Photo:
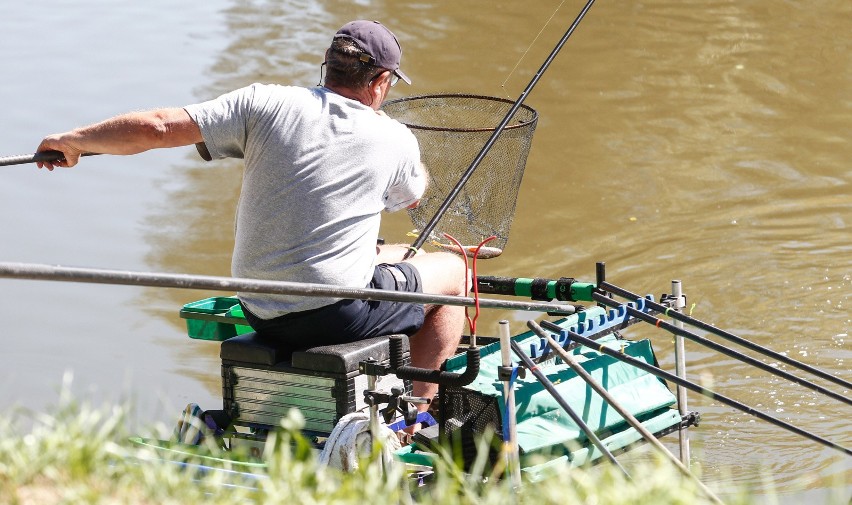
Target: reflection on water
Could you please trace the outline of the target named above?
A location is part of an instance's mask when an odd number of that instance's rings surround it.
[[[852,15],[848,2],[649,1],[596,4],[526,102],[541,113],[505,254],[478,266],[484,275],[594,278],[594,262],[606,261],[608,279],[635,292],[659,294],[668,291],[671,279],[681,279],[696,317],[848,379],[851,356],[850,331],[852,184],[848,160],[852,159],[852,52],[847,34]],[[415,84],[393,88],[399,94],[466,92],[516,98],[575,15],[580,3],[567,2],[531,45],[558,2],[474,2],[234,2],[221,11],[223,25],[210,29],[224,49],[208,56],[203,84],[194,86],[192,100],[203,100],[256,81],[304,85],[316,84],[322,55],[332,33],[345,22],[358,17],[381,19],[398,34],[404,49],[403,66]],[[165,200],[145,213],[142,251],[151,270],[228,275],[234,216],[240,181],[240,163],[233,161],[206,163],[190,155],[175,159],[157,175]],[[800,488],[823,489],[835,478],[850,480],[848,458],[708,400],[691,396],[692,407],[702,412],[703,424],[692,431],[698,461],[709,480],[738,482],[761,489],[763,470],[770,472],[784,493]],[[852,445],[852,423],[836,402],[688,343],[690,379],[711,381],[719,391],[844,445]],[[177,347],[180,374],[199,378],[213,397],[219,392],[215,345]],[[209,293],[157,292],[159,315],[174,325],[174,309]],[[407,243],[411,222],[402,214],[385,218],[383,237]],[[671,337],[644,328],[638,334],[652,338],[663,365],[672,366]],[[479,333],[489,333],[498,319],[509,318],[518,332],[529,314],[484,313]],[[105,97],[120,111],[123,97],[117,93]],[[187,359],[193,352],[205,356],[202,361]]]

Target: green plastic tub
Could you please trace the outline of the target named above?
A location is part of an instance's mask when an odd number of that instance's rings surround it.
[[[230,297],[213,297],[189,303],[183,306],[180,312],[180,317],[186,320],[188,336],[194,339],[217,341],[223,341],[236,336],[253,331],[246,320],[238,300],[234,295]]]

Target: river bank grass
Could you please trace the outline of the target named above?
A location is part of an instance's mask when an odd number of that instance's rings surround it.
[[[523,484],[520,494],[504,479],[492,479],[480,472],[464,473],[451,463],[441,463],[429,485],[420,488],[399,465],[383,473],[365,460],[355,473],[345,474],[318,465],[316,454],[298,433],[299,415],[294,415],[285,422],[281,432],[267,442],[275,448],[263,468],[257,468],[250,477],[231,471],[225,463],[221,472],[200,472],[189,455],[182,466],[163,460],[153,448],[128,442],[132,434],[127,431],[128,408],[120,407],[93,408],[67,401],[54,413],[33,415],[23,421],[19,415],[0,420],[0,503],[15,504],[91,503],[106,504],[215,504],[260,503],[364,505],[421,503],[446,505],[535,503],[540,504],[680,504],[699,505],[711,502],[692,481],[683,477],[665,461],[645,461],[628,465],[634,478],[630,481],[609,465],[560,471],[543,481]],[[722,494],[726,504],[773,503],[764,498],[757,502],[746,489]]]

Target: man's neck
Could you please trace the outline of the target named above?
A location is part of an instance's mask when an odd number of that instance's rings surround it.
[[[370,106],[366,103],[361,95],[355,91],[347,87],[325,84],[324,87],[337,94],[342,96],[359,102],[365,105]]]

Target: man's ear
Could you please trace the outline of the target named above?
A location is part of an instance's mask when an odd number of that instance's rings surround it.
[[[385,79],[384,73],[381,74],[381,76],[374,79],[369,84],[369,91],[372,101],[371,103],[376,104],[376,103],[380,104],[383,96],[381,86]]]

